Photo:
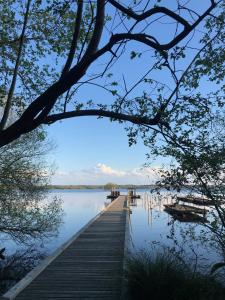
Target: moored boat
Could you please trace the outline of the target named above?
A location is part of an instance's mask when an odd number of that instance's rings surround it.
[[[204,223],[209,221],[204,217],[194,213],[183,213],[182,215],[180,214],[176,214],[169,212],[168,212],[173,218],[173,219],[178,221],[181,222],[190,222],[195,223],[202,222]]]
[[[192,206],[187,205],[171,204],[165,204],[164,206],[166,211],[176,212],[177,214],[182,213],[180,214],[184,213],[188,214],[189,213],[196,213],[205,214],[207,211],[204,209]]]
[[[174,220],[177,220],[181,222],[208,222],[205,216],[206,211],[203,209],[186,205],[172,204],[168,205],[164,205],[165,209],[166,212],[172,216]],[[200,214],[203,214],[203,216],[198,215]]]
[[[181,201],[189,203],[193,203],[193,204],[206,206],[213,205],[213,201],[209,199],[202,197],[186,196],[178,196],[177,199],[179,201]]]

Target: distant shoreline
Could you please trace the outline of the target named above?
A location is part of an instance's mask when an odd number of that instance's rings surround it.
[[[49,189],[77,189],[75,190],[84,189],[101,189],[106,190],[110,188],[106,188],[105,185],[47,185],[46,188]],[[143,189],[152,188],[156,186],[154,185],[119,185],[119,183],[116,187],[116,189],[127,189],[132,187],[133,188],[139,189]]]

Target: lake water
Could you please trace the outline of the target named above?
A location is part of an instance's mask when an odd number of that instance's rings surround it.
[[[171,216],[163,210],[163,204],[171,202],[171,198],[164,195],[163,200],[156,196],[152,196],[144,190],[137,190],[137,193],[141,195],[141,199],[137,199],[135,205],[130,207],[129,221],[130,235],[130,247],[131,251],[139,250],[144,248],[151,252],[154,247],[173,247],[177,250],[181,248],[185,251],[185,256],[196,259],[196,255],[200,258],[199,262],[208,266],[220,260],[219,256],[213,247],[207,245],[201,241],[194,241],[193,238],[194,233],[199,233],[203,227],[197,224],[182,223],[178,221],[174,221]],[[47,200],[56,197],[61,198],[63,213],[62,222],[58,229],[58,235],[51,239],[44,239],[42,244],[36,244],[40,251],[48,255],[69,239],[71,237],[89,221],[101,211],[111,201],[106,199],[108,191],[100,190],[68,190],[52,190],[48,192]],[[9,235],[7,240],[4,235],[4,239],[1,242],[1,246],[6,248],[6,255],[13,254],[17,249],[26,248],[26,245],[12,242]],[[121,194],[126,194],[128,191],[121,191]]]
[[[204,227],[198,223],[181,222],[176,220],[164,210],[164,204],[168,204],[173,202],[170,196],[163,195],[163,197],[153,196],[149,193],[144,192],[140,192],[141,196],[141,199],[137,199],[135,206],[131,206],[130,224],[131,248],[133,253],[141,249],[145,249],[148,251],[156,251],[155,247],[159,250],[163,248],[171,248],[183,254],[184,257],[189,258],[194,265],[197,257],[199,267],[204,269],[204,265],[207,269],[216,262],[221,261],[221,258],[213,244],[207,242],[197,238],[204,229]]]
[[[59,229],[59,233],[57,237],[49,242],[45,244],[45,247],[49,253],[57,248],[71,237],[78,231],[88,222],[104,209],[106,205],[110,202],[107,198],[109,192],[102,190],[95,190],[91,189],[83,190],[74,190],[52,190],[49,194],[49,198],[57,197],[62,200],[63,216],[63,222]]]
[[[182,246],[185,251],[185,255],[195,258],[197,253],[199,259],[203,258],[205,263],[208,265],[218,261],[219,257],[215,250],[209,246],[203,245],[201,241],[192,241],[193,233],[198,234],[202,229],[201,225],[190,223],[185,223],[178,221],[174,221],[172,217],[165,211],[163,204],[170,203],[172,199],[164,194],[163,197],[152,196],[150,193],[144,190],[138,190],[138,194],[142,197],[136,200],[135,206],[131,206],[131,210],[129,216],[130,237],[130,248],[132,252],[143,248],[151,251],[152,247],[156,245],[174,247],[178,250]],[[62,199],[63,211],[64,211],[63,222],[59,229],[59,233],[57,237],[50,241],[45,243],[44,248],[49,254],[65,242],[88,222],[92,218],[104,208],[111,201],[106,199],[108,191],[100,190],[52,190],[49,194],[49,198],[56,196]],[[125,190],[120,193],[127,194]]]

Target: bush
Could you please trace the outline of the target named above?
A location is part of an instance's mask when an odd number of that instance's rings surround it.
[[[201,274],[197,272],[193,272],[187,265],[170,254],[159,254],[153,257],[146,252],[142,251],[137,254],[132,256],[128,260],[125,274],[126,278],[127,286],[126,294],[125,298],[132,300],[136,299],[167,300],[219,300],[225,299],[225,288],[218,282],[214,276]]]

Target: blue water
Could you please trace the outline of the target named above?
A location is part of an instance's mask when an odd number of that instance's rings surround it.
[[[148,251],[153,251],[157,249],[160,251],[168,247],[176,249],[177,252],[181,251],[184,257],[188,258],[191,263],[195,264],[197,259],[198,268],[208,268],[215,263],[222,260],[221,259],[220,255],[215,246],[215,242],[211,244],[201,239],[193,239],[194,236],[198,237],[201,231],[206,230],[202,225],[194,223],[187,223],[178,221],[174,221],[172,217],[166,212],[165,213],[163,204],[167,204],[170,200],[165,198],[161,201],[152,199],[150,202],[150,194],[147,202],[143,192],[140,192],[142,199],[137,199],[136,206],[131,207],[131,212],[129,220],[131,237],[130,247],[132,252],[142,249],[146,249]],[[206,234],[207,238],[210,235]]]
[[[63,218],[63,222],[59,229],[59,233],[57,237],[44,245],[48,252],[51,252],[57,248],[71,237],[78,231],[88,222],[100,212],[104,209],[106,204],[110,202],[106,198],[108,192],[103,190],[92,190],[88,189],[84,190],[74,190],[53,190],[49,193],[49,197],[59,197],[62,201],[63,211],[64,215]]]
[[[198,241],[194,241],[185,234],[185,230],[189,229],[198,234],[202,228],[199,224],[188,224],[177,221],[173,223],[171,218],[163,209],[163,203],[167,203],[171,199],[164,197],[163,201],[146,194],[145,190],[136,191],[141,195],[142,199],[137,199],[136,206],[132,206],[129,218],[131,241],[130,246],[132,251],[144,248],[152,252],[152,247],[157,245],[162,246],[174,246],[174,240],[170,238],[172,233],[177,240],[179,245],[182,245],[186,252],[185,255],[195,258],[197,252],[199,258],[204,258],[204,263],[210,265],[215,262],[220,261],[215,249],[210,247],[204,243]],[[41,250],[47,254],[51,253],[64,243],[85,225],[89,221],[101,211],[111,201],[106,199],[108,191],[100,190],[57,190],[49,190],[46,201],[55,197],[61,198],[62,202],[63,215],[62,222],[58,229],[58,234],[53,238],[43,240],[43,243],[37,245]],[[6,247],[8,253],[12,253],[18,249],[25,246],[11,241],[9,236],[4,242],[4,247]],[[121,191],[121,193],[126,193],[126,191]]]

